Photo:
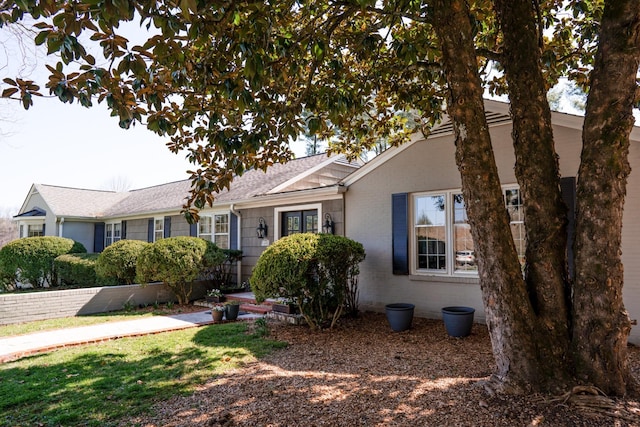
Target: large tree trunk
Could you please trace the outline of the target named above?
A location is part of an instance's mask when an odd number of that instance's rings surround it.
[[[530,303],[510,230],[484,111],[483,91],[478,73],[471,26],[467,6],[465,0],[439,0],[434,3],[434,27],[441,43],[445,74],[449,89],[448,112],[454,125],[456,140],[456,161],[461,174],[463,195],[478,257],[479,274],[488,326],[491,338],[497,369],[493,377],[493,385],[512,392],[523,391],[530,385],[537,389],[537,376],[539,369],[535,342],[535,315]]]
[[[628,160],[629,136],[633,124],[632,107],[636,92],[636,79],[640,48],[640,0],[607,1],[602,20],[599,45],[591,80],[583,133],[583,146],[577,192],[577,217],[575,251],[576,277],[574,288],[573,336],[577,375],[580,380],[597,386],[607,393],[623,395],[630,380],[626,348],[631,325],[622,300],[623,272],[621,252],[622,219],[627,177],[630,172]]]
[[[529,0],[497,0],[495,4],[498,18],[504,39],[501,60],[508,84],[511,114],[513,121],[513,138],[516,161],[515,171],[523,199],[527,240],[525,278],[530,299],[537,317],[536,331],[536,345],[543,370],[540,374],[541,383],[547,382],[546,389],[565,389],[572,379],[568,355],[569,345],[568,284],[566,256],[567,235],[566,230],[566,208],[561,196],[558,161],[554,146],[550,109],[546,96],[547,90],[542,73],[541,54],[541,37],[536,19],[534,4]]]

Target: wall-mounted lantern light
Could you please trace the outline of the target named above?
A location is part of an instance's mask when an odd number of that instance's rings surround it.
[[[326,213],[324,217],[326,219],[325,220],[322,227],[322,232],[328,234],[334,234],[334,223],[329,213]]]
[[[265,222],[264,218],[260,217],[259,220],[259,225],[256,229],[258,239],[262,239],[266,237],[268,232],[268,227]]]

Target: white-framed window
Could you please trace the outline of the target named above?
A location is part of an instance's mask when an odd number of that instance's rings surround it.
[[[106,247],[120,240],[121,240],[121,234],[122,226],[121,222],[116,222],[112,223],[105,223],[105,247]]]
[[[19,238],[30,237],[37,237],[45,235],[45,225],[43,220],[34,221],[34,220],[28,221],[19,221],[18,226]]]
[[[26,237],[33,237],[44,236],[44,224],[42,223],[34,223],[32,224],[28,224]]]
[[[229,222],[229,213],[219,213],[221,214],[201,215],[198,225],[198,236],[205,239],[210,240],[215,243],[220,249],[229,249],[229,233],[230,229]]]
[[[164,238],[164,218],[155,218],[154,221],[154,242]]]
[[[468,220],[463,196],[460,190],[448,190],[439,192],[417,193],[412,195],[412,225],[411,244],[413,248],[412,261],[412,270],[414,274],[460,275],[477,274],[477,266],[475,248]],[[524,218],[521,195],[519,189],[511,187],[503,189],[505,204],[510,217],[511,230],[521,263],[523,263],[526,244],[524,228]]]

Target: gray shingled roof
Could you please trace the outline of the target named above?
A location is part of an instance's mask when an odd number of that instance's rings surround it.
[[[63,187],[41,184],[35,184],[34,187],[45,201],[53,213],[58,216],[63,216],[86,217],[93,218],[102,216],[115,204],[127,197],[129,193],[120,192],[93,190]]]
[[[191,186],[190,179],[124,192],[115,192],[68,188],[37,184],[36,187],[55,215],[62,216],[91,217],[112,217],[164,211],[180,210],[188,197]],[[259,170],[251,170],[235,178],[229,191],[225,190],[216,196],[216,202],[231,202],[245,200],[265,194],[280,185],[327,161],[327,156],[323,154],[292,160],[285,164],[276,164],[268,168],[266,172]],[[339,160],[344,156],[337,156],[334,160]]]

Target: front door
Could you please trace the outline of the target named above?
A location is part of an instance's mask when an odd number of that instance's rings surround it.
[[[317,210],[294,211],[286,212],[282,213],[282,237],[297,233],[305,233],[307,232],[318,233],[318,215]]]

